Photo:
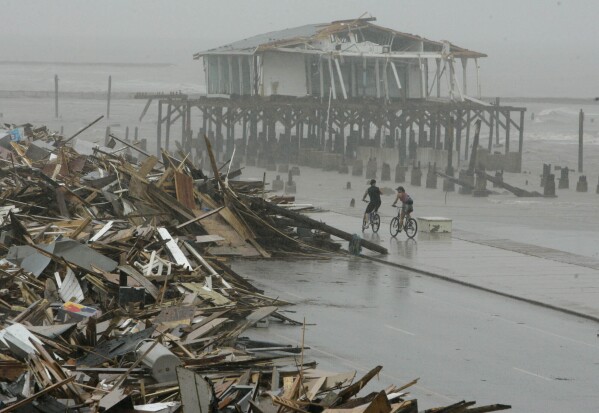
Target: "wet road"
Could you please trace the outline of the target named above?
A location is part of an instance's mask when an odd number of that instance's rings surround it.
[[[449,404],[464,399],[477,401],[478,405],[496,403],[511,404],[513,412],[599,411],[599,341],[597,324],[561,313],[365,260],[352,258],[327,261],[235,262],[233,268],[250,278],[268,294],[295,302],[291,317],[300,321],[305,317],[309,325],[306,330],[306,344],[312,348],[307,354],[319,362],[320,369],[337,371],[355,369],[361,374],[379,364],[385,366],[378,382],[373,383],[372,390],[382,388],[391,383],[401,385],[420,376],[419,384],[411,388],[411,394],[419,399],[420,409]],[[250,336],[279,342],[300,343],[302,328],[271,323],[269,329],[252,329]]]

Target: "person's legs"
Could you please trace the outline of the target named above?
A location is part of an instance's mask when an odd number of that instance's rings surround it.
[[[363,220],[363,222],[369,222],[369,214],[375,209],[375,205],[371,203],[369,203],[366,208]]]
[[[401,228],[403,227],[403,223],[406,211],[406,205],[402,205],[401,210],[399,223],[399,227]]]

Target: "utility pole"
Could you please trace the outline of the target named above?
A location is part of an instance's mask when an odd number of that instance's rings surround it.
[[[110,117],[110,110],[111,92],[111,75],[109,75],[108,79],[108,83],[107,102],[107,113],[106,118],[109,119]]]
[[[59,116],[58,97],[58,77],[56,74],[54,78],[55,86],[55,118],[58,118]]]
[[[583,172],[583,140],[584,118],[584,113],[582,109],[581,109],[579,113],[579,140],[578,161],[578,172],[581,173]]]

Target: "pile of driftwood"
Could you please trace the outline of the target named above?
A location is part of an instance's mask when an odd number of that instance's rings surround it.
[[[180,160],[165,152],[160,160],[126,143],[142,155],[137,159],[97,148],[90,155],[79,154],[68,145],[69,141],[44,129],[28,127],[17,133],[0,134],[0,249],[0,412],[131,411],[169,413],[181,409],[186,413],[278,413],[295,411],[300,413],[417,412],[417,400],[408,399],[404,390],[415,382],[356,398],[358,392],[381,370],[379,366],[354,383],[355,372],[336,374],[318,372],[314,362],[304,360],[304,348],[251,340],[240,335],[253,326],[267,326],[270,321],[299,325],[280,309],[290,303],[268,297],[226,265],[223,255],[264,256],[286,253],[312,254],[335,250],[334,243],[320,232],[336,235],[331,228],[264,200],[262,183],[232,181],[235,171],[222,174],[213,160],[211,179],[181,156]],[[496,405],[469,409],[473,402],[463,402],[434,411],[452,412],[501,410],[510,406]],[[303,226],[313,235],[300,237],[297,228]]]

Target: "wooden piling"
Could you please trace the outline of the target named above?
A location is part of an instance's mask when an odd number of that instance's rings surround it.
[[[187,153],[191,153],[191,143],[193,135],[193,132],[191,128],[191,105],[187,104],[185,106],[186,111],[185,124],[185,130],[184,147],[187,152]]]
[[[495,111],[494,109],[495,117],[495,128],[496,144],[499,145],[499,128],[500,124],[499,120],[500,110],[499,111],[500,103],[500,98],[496,96],[495,103]]]
[[[510,117],[510,111],[506,111],[504,115],[505,117],[505,152],[506,156],[509,153],[510,149],[510,122],[511,124]]]
[[[492,109],[489,113],[489,125],[490,123],[489,130],[488,150],[491,155],[492,152],[492,144],[493,140],[494,124],[494,115]]]
[[[161,156],[162,138],[162,101],[158,99],[158,116],[157,129],[157,133],[156,146],[157,144],[156,154],[159,158]]]
[[[466,131],[466,135],[465,140],[466,138],[465,145],[465,160],[468,161],[470,142],[470,134],[471,114],[471,110],[468,110],[467,112]],[[480,118],[479,120],[479,130],[480,128]]]
[[[167,105],[167,114],[166,118],[165,135],[165,148],[168,152],[170,149],[170,131],[171,127],[172,109],[173,105],[169,102]]]
[[[519,150],[518,148],[519,156],[519,170],[521,170],[522,166],[523,145],[524,137],[524,110],[520,111],[519,136]]]

